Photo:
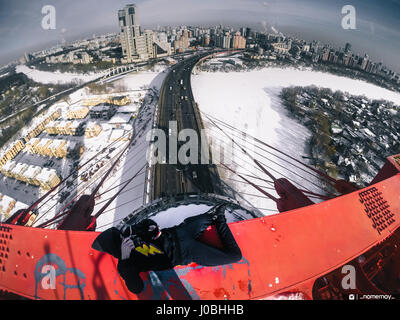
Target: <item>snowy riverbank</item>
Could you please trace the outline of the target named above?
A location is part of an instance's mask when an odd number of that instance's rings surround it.
[[[15,67],[17,73],[24,73],[28,77],[34,81],[45,84],[59,84],[74,83],[87,82],[93,80],[102,76],[104,74],[101,72],[98,73],[84,74],[67,73],[55,72],[43,71],[31,68],[27,66],[23,65],[19,65]]]

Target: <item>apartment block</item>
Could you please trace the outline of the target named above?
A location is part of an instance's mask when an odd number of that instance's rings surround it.
[[[98,136],[101,132],[102,131],[102,127],[98,124],[94,122],[88,122],[88,123],[85,130],[85,136],[89,138]]]
[[[24,181],[24,174],[28,167],[28,164],[24,163],[16,163],[15,167],[12,169],[10,173],[12,178],[22,181]]]
[[[27,145],[27,151],[33,154],[38,154],[44,156],[50,157],[63,158],[69,156],[81,155],[83,153],[84,149],[82,145],[75,142],[62,139],[51,139],[45,138],[41,139],[33,138]]]
[[[29,165],[24,174],[24,181],[31,185],[40,186],[40,182],[37,179],[37,177],[40,173],[42,169],[43,168],[33,165]]]
[[[154,57],[153,47],[154,39],[154,33],[150,30],[146,30],[143,34],[141,31],[138,20],[138,8],[133,4],[128,4],[124,9],[118,10],[118,19],[120,32],[119,32],[122,50],[122,53],[126,62],[129,63],[146,60]]]
[[[45,190],[49,190],[56,186],[60,181],[60,179],[57,174],[57,173],[54,169],[44,168],[43,168],[39,175],[38,174],[36,178],[40,184],[40,187]]]
[[[38,138],[33,138],[29,140],[26,145],[26,151],[30,153],[38,153],[36,146],[40,141],[40,139]]]
[[[123,106],[131,103],[130,97],[126,96],[112,96],[110,97],[96,97],[82,100],[82,105],[85,106],[95,106],[103,103],[112,104],[118,106]]]
[[[42,168],[38,166],[25,164],[26,163],[17,163],[12,160],[7,163],[7,165],[2,168],[1,171],[5,176],[21,181],[25,182],[29,184],[41,187],[45,190],[49,190],[60,182],[59,178],[56,171],[54,169]]]
[[[13,160],[9,160],[1,169],[1,173],[6,176],[12,178],[12,177],[11,173],[13,168],[16,166],[16,162]]]
[[[25,143],[22,141],[24,140],[17,140],[5,153],[0,159],[0,168],[7,163],[7,161],[14,159],[17,154],[22,150],[25,148]]]
[[[84,122],[80,122],[76,120],[72,121],[67,121],[63,120],[65,121],[51,121],[46,128],[46,132],[51,135],[74,135],[79,136],[83,134],[84,132]]]
[[[117,111],[115,106],[110,104],[104,103],[102,103],[91,108],[90,113],[90,117],[93,119],[99,119],[110,120],[111,118],[116,112]]]
[[[127,96],[113,96],[115,97],[111,97],[107,98],[105,102],[107,102],[114,105],[120,106],[124,106],[130,104],[131,102],[130,98]]]
[[[17,201],[9,196],[0,194],[0,220],[3,221],[9,218],[14,207]]]
[[[84,119],[87,115],[89,112],[89,108],[86,106],[80,106],[78,107],[71,107],[67,112],[66,117],[68,120],[77,119]]]
[[[32,130],[24,137],[25,142],[27,142],[31,139],[34,138],[44,131],[47,125],[50,121],[58,119],[61,115],[60,111],[58,110],[54,112],[48,117],[44,120]]]

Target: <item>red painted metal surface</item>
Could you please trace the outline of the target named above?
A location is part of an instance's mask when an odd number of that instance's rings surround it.
[[[232,223],[230,227],[243,253],[243,259],[235,264],[216,267],[205,267],[194,265],[180,266],[168,271],[141,274],[145,282],[145,291],[137,296],[128,291],[116,270],[116,259],[91,249],[91,245],[98,233],[77,231],[52,230],[0,224],[0,289],[30,298],[45,299],[161,299],[165,298],[180,299],[259,299],[285,292],[301,292],[305,298],[312,298],[312,287],[316,279],[338,268],[378,245],[394,233],[400,225],[400,173],[390,178],[361,190],[324,202],[266,217]],[[53,282],[50,274],[54,274]]]
[[[396,154],[398,155],[393,155],[386,158],[386,161],[384,165],[373,180],[372,179],[371,184],[374,184],[378,182],[388,178],[400,172],[400,154]]]

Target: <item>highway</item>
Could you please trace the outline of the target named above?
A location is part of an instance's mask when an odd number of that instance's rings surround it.
[[[155,200],[162,197],[169,197],[180,194],[193,193],[210,193],[221,194],[218,185],[220,180],[217,170],[213,165],[207,164],[181,164],[178,158],[176,163],[169,163],[169,157],[170,143],[172,144],[179,132],[184,129],[192,129],[196,131],[199,140],[198,155],[197,159],[201,163],[201,130],[203,126],[199,112],[192,93],[190,80],[192,70],[196,63],[202,58],[210,54],[210,52],[194,55],[174,65],[170,70],[164,81],[160,91],[157,128],[164,130],[167,138],[167,143],[165,159],[166,163],[156,164],[152,166],[152,179],[151,200]],[[169,124],[170,121],[176,121],[177,125],[177,130],[170,129]],[[178,149],[185,142],[178,142]]]

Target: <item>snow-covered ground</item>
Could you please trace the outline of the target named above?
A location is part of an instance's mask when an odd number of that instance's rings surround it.
[[[85,74],[65,73],[44,71],[33,69],[25,65],[19,65],[15,67],[17,73],[23,73],[31,79],[36,82],[47,84],[59,84],[74,83],[87,82],[93,80],[102,76],[104,72]]]
[[[148,146],[148,141],[146,141],[146,134],[152,128],[153,116],[158,100],[158,93],[160,89],[166,73],[148,72],[141,72],[137,74],[129,74],[114,82],[116,85],[120,84],[128,90],[141,90],[144,88],[150,89],[146,92],[144,103],[134,124],[135,139],[132,145],[123,159],[116,174],[106,181],[99,193],[101,193],[108,190],[125,182],[139,172],[137,176],[119,195],[107,208],[107,212],[101,215],[97,220],[97,227],[96,231],[102,231],[118,224],[121,220],[143,204],[145,198],[146,174],[146,153]],[[116,191],[123,187],[122,185],[96,201],[95,213],[105,204],[104,199],[110,198]]]
[[[223,55],[219,57],[214,59],[207,60],[202,64],[205,65],[213,65],[227,63],[232,62],[237,65],[243,65],[243,60],[241,59],[242,55],[240,54],[234,54],[236,55],[226,56]]]
[[[204,213],[212,209],[212,205],[204,204],[192,203],[185,205],[181,204],[181,205],[163,210],[151,217],[160,227],[161,229],[168,228],[181,224],[186,218],[199,215]],[[238,221],[238,217],[248,219],[252,218],[243,209],[233,208],[228,206],[228,208],[224,211],[227,223],[230,223]]]
[[[136,137],[131,145],[122,157],[121,160],[99,190],[100,197],[96,198],[96,204],[93,214],[97,213],[109,200],[115,193],[121,189],[128,180],[136,174],[137,175],[116,198],[107,207],[97,220],[97,231],[102,231],[116,225],[126,216],[143,204],[144,196],[146,174],[144,166],[147,164],[146,155],[148,144],[146,140],[146,132],[151,129],[154,110],[158,101],[158,92],[166,73],[148,72],[140,72],[126,75],[113,81],[114,87],[122,87],[126,91],[117,93],[119,95],[123,95],[128,94],[137,105],[138,98],[143,99],[142,108],[140,109],[133,127],[133,131]],[[70,95],[72,101],[77,101],[93,97],[83,88]],[[90,142],[94,149],[97,146],[99,150],[109,143],[103,136]],[[116,149],[115,154],[122,150],[128,143],[126,140],[115,144]],[[101,174],[91,186],[85,193],[89,194],[101,179]],[[87,159],[93,155],[88,154],[83,157]],[[81,158],[81,163],[86,161]],[[103,175],[107,170],[102,170]],[[103,128],[108,128],[104,124]]]
[[[101,195],[96,201],[95,213],[104,206],[107,202],[124,184],[130,178],[146,164],[146,152],[148,145],[146,134],[151,127],[155,108],[158,101],[158,92],[166,73],[164,73],[165,67],[156,65],[152,70],[135,72],[125,75],[113,81],[115,92],[108,95],[128,95],[132,102],[130,106],[136,109],[141,106],[136,122],[124,125],[125,141],[118,141],[112,146],[116,149],[110,153],[106,152],[101,153],[87,165],[79,170],[79,175],[91,169],[94,173],[85,184],[80,178],[70,178],[71,185],[67,188],[58,189],[53,193],[54,197],[48,197],[39,210],[40,219],[33,226],[37,226],[51,219],[55,214],[68,205],[77,195],[90,193],[95,187],[112,162],[107,159],[112,159],[126,146],[131,135],[134,131],[136,137],[132,145],[125,153],[114,171],[105,182],[99,191]],[[145,168],[107,208],[97,221],[97,226],[102,230],[115,225],[126,216],[143,204],[145,181]],[[79,161],[80,166],[95,155],[111,142],[110,138],[114,136],[112,126],[105,120],[98,120],[103,129],[99,136],[93,138],[68,136],[56,136],[60,138],[83,143],[85,150]],[[18,200],[22,199],[28,204],[32,203],[45,193],[38,188],[10,178],[5,177],[0,174],[1,192]],[[91,94],[87,88],[83,88],[76,91],[69,96],[68,102],[59,102],[50,107],[43,115],[32,120],[29,126],[20,132],[22,136],[32,129],[47,116],[51,113],[60,108],[64,116],[69,106],[80,106],[83,100],[100,96]],[[28,154],[22,150],[16,160],[26,163],[42,166],[51,158]],[[65,178],[73,168],[73,161],[65,159],[53,159],[55,164],[51,165]],[[31,71],[37,77],[36,81],[56,81],[52,78],[40,71]],[[69,193],[63,202],[59,203],[60,191]],[[42,132],[39,137],[53,138]],[[100,170],[95,170],[97,163],[101,165]],[[44,217],[40,215],[46,213]]]
[[[295,85],[300,86],[315,85],[343,91],[358,95],[362,94],[371,99],[384,99],[400,103],[400,94],[360,81],[317,72],[289,69],[267,68],[262,70],[245,72],[202,72],[192,76],[192,86],[195,99],[198,103],[201,111],[223,121],[240,130],[248,133],[276,147],[298,159],[305,154],[306,141],[311,134],[307,129],[289,117],[279,98],[279,93],[283,87]],[[157,107],[158,93],[166,74],[164,65],[153,70],[127,74],[113,80],[114,87],[123,88],[123,92],[117,92],[113,94],[127,94],[133,97],[136,106],[140,103],[142,107],[133,126],[136,138],[121,160],[114,172],[106,181],[99,191],[101,195],[96,201],[95,214],[128,179],[138,172],[140,173],[107,208],[97,221],[97,231],[102,231],[118,223],[133,211],[145,203],[148,178],[145,171],[146,159],[148,144],[145,133],[152,128],[154,113]],[[251,186],[242,183],[240,178],[221,169],[220,173],[224,181],[231,186],[238,199],[248,206],[260,209],[265,215],[277,212],[275,203],[262,197],[260,193]],[[284,171],[286,164],[282,160],[266,155],[276,163],[261,159],[277,177],[282,177],[277,172],[283,173],[303,187],[315,192],[319,191],[320,180],[310,175],[305,180],[300,180],[295,169],[291,172]],[[269,180],[246,156],[235,147],[233,168],[244,174]],[[108,139],[112,130],[104,124],[103,132],[98,138],[84,139],[86,150],[79,164],[81,164],[109,143]],[[78,104],[84,99],[93,97],[87,89],[83,88],[71,94],[69,102],[54,105],[49,111],[59,108],[66,109],[69,104]],[[214,127],[211,131],[213,140],[218,139],[226,144],[227,137]],[[2,193],[12,196],[15,191],[16,183],[12,182],[8,188],[3,188]],[[109,155],[112,157],[126,145],[127,141],[118,143],[117,151]],[[249,143],[246,149],[254,154],[256,150],[249,139]],[[62,165],[64,176],[71,168],[70,164]],[[252,179],[256,184],[271,187],[267,182]],[[27,186],[20,189],[20,198],[27,194]],[[74,196],[84,190],[80,187],[70,195]],[[53,205],[53,200],[45,206],[46,210]],[[169,225],[160,215],[161,224]],[[31,203],[40,195],[32,195]],[[232,136],[233,130],[226,130],[227,134]],[[274,191],[267,189],[269,193],[276,195]],[[39,222],[45,222],[52,214]],[[202,119],[209,124],[204,114]],[[87,189],[94,189],[95,183]],[[40,121],[35,118],[32,124]],[[26,155],[26,162],[31,162]],[[56,203],[58,197],[53,197]]]
[[[291,68],[266,68],[261,70],[244,72],[201,72],[192,76],[192,85],[193,93],[201,111],[225,122],[238,129],[248,133],[263,141],[276,147],[297,159],[302,160],[301,156],[306,156],[306,142],[310,135],[309,130],[290,118],[279,97],[282,87],[315,85],[345,92],[355,95],[364,95],[370,99],[386,99],[400,105],[400,94],[359,80],[355,80],[321,72],[296,70]],[[233,180],[243,180],[227,171],[220,170],[221,175],[227,183],[239,192],[245,202],[252,204],[257,208],[261,208],[264,214],[272,214],[276,208],[275,202],[262,198],[260,193],[253,187]],[[296,171],[307,177],[307,181],[302,181],[298,177],[278,165],[290,167],[285,162],[267,154],[268,158],[274,159],[277,165],[259,157],[265,164],[292,179],[311,191],[319,191],[315,184],[320,185],[319,180],[312,176]],[[253,165],[248,165],[252,161],[235,147],[233,168],[239,172],[270,180],[266,175]],[[227,137],[217,129],[213,128],[211,134],[213,141],[220,139],[227,142]],[[262,181],[251,179],[260,185],[271,186]],[[246,149],[258,151],[249,143]],[[245,168],[239,169],[235,164],[244,165]],[[270,172],[278,177],[283,177],[274,171]],[[271,194],[276,195],[274,191],[266,190]],[[203,114],[203,118],[207,125],[207,120]],[[232,134],[232,131],[227,130],[228,135]],[[258,195],[257,197],[248,194]]]

